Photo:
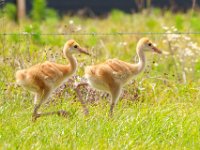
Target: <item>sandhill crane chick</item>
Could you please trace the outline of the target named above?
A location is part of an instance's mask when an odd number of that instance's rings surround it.
[[[89,85],[96,89],[102,90],[107,92],[111,94],[112,100],[111,98],[110,114],[112,117],[114,107],[116,104],[118,100],[122,90],[123,86],[125,85],[137,75],[143,71],[144,70],[146,61],[144,52],[155,52],[160,54],[162,52],[147,38],[141,38],[137,44],[136,51],[139,59],[138,63],[134,64],[122,61],[116,58],[107,60],[103,63],[91,66],[86,67],[85,72],[85,77],[87,78]]]
[[[20,85],[26,89],[30,90],[31,92],[35,93],[34,106],[34,110],[32,116],[32,120],[35,121],[38,117],[43,116],[45,116],[55,114],[65,116],[67,115],[67,112],[63,110],[56,111],[54,112],[38,113],[38,109],[40,108],[41,104],[45,102],[53,91],[69,78],[71,76],[76,72],[77,66],[77,61],[74,55],[74,54],[79,53],[83,53],[89,55],[89,54],[85,49],[80,47],[78,43],[74,40],[70,40],[65,43],[63,50],[63,53],[65,57],[69,59],[69,64],[65,65],[47,61],[46,62],[35,65],[27,69],[17,71],[16,74],[16,81],[18,85]]]

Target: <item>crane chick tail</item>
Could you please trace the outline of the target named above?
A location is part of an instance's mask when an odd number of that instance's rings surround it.
[[[15,75],[16,81],[18,85],[22,85],[24,82],[26,78],[26,75],[24,70],[18,70]]]

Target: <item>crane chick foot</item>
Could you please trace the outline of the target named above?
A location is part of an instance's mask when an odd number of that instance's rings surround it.
[[[59,110],[57,113],[58,116],[67,117],[69,116],[69,113],[67,111],[63,110]]]
[[[39,113],[35,114],[33,114],[32,116],[32,120],[34,123],[37,119],[38,118],[42,115]]]

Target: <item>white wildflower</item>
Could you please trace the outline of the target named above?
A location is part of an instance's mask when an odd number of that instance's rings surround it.
[[[75,23],[74,22],[73,20],[69,20],[69,24],[71,25]]]
[[[76,31],[78,31],[82,30],[82,28],[80,24],[78,27],[77,25]]]
[[[163,43],[167,43],[167,40],[163,40]]]
[[[158,65],[158,63],[154,63],[154,66],[157,67]]]
[[[185,38],[183,39],[188,41],[192,39],[191,38],[187,36],[182,37]]]
[[[179,31],[175,28],[172,30],[175,32]]]
[[[183,69],[186,71],[188,71],[188,68],[186,67]]]
[[[165,30],[166,30],[170,29],[166,26],[163,26],[161,27]]]
[[[123,45],[126,46],[127,44],[127,42],[123,42]]]
[[[189,46],[193,49],[195,50],[199,50],[200,49],[197,45],[197,43],[191,42],[189,42],[188,45]]]
[[[169,30],[165,32],[168,34],[170,34],[172,32]]]
[[[119,42],[119,45],[122,46],[126,46],[127,44],[127,42]]]
[[[186,48],[185,48],[184,52],[185,50],[184,56],[193,56],[195,54],[190,50],[192,49]]]

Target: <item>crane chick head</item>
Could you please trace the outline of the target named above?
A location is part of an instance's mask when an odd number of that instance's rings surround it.
[[[141,50],[139,49],[146,51],[150,51],[155,52],[161,54],[162,52],[162,51],[158,49],[155,45],[155,44],[152,43],[148,38],[144,37],[145,38],[141,38],[138,43],[137,46],[137,50]]]
[[[85,54],[90,55],[85,48],[82,48],[75,40],[71,39],[72,40],[68,40],[65,45],[63,51],[64,55],[71,54],[81,53]]]

